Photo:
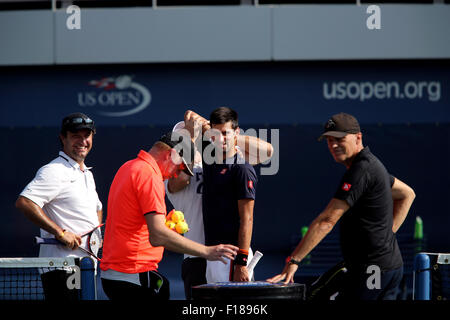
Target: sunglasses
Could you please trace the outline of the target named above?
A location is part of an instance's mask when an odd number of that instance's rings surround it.
[[[80,117],[76,118],[68,119],[65,121],[65,124],[83,124],[81,123],[88,124],[92,124],[93,122],[93,120],[89,118],[85,118],[87,119]]]

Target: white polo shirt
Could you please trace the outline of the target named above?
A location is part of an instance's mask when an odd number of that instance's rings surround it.
[[[202,207],[202,198],[203,174],[202,165],[195,163],[193,169],[194,176],[190,178],[190,183],[185,188],[178,192],[172,194],[168,189],[168,180],[165,181],[166,190],[166,194],[175,209],[183,212],[186,221],[190,229],[184,236],[189,239],[199,243],[204,244],[205,242]],[[185,254],[183,258],[192,257],[194,256]]]
[[[46,165],[39,169],[35,177],[25,188],[20,195],[29,199],[42,208],[46,215],[60,227],[76,234],[81,234],[97,226],[99,223],[97,212],[103,208],[98,196],[93,176],[89,168],[85,167],[84,173],[80,168],[78,163],[61,151],[58,157]],[[86,253],[80,250],[71,250],[64,246],[54,245],[40,245],[39,257],[62,257],[73,256],[77,257],[86,256]],[[50,238],[54,236],[41,228],[41,237]],[[81,246],[86,247],[86,237],[83,237]]]

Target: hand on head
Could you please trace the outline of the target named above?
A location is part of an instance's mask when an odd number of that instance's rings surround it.
[[[210,124],[208,120],[191,110],[187,110],[185,113],[184,118],[184,120],[187,127],[188,123],[196,123],[202,128],[202,132],[204,132],[209,129],[210,129]]]

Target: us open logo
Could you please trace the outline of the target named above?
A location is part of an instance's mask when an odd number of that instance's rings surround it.
[[[77,93],[78,105],[85,108],[90,108],[89,112],[93,111],[98,114],[110,117],[120,117],[132,115],[141,112],[149,106],[151,101],[151,95],[149,90],[144,86],[134,81],[133,77],[128,75],[123,75],[116,77],[108,77],[99,79],[95,79],[88,81],[89,90],[82,91]]]

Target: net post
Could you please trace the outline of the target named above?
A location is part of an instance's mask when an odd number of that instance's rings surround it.
[[[80,262],[81,276],[81,300],[97,300],[96,291],[96,284],[95,267],[95,263],[93,259],[89,257],[83,257]]]
[[[428,255],[424,253],[420,253],[415,256],[414,263],[414,287],[413,300],[430,300],[430,278],[431,274],[430,265],[430,259]]]

